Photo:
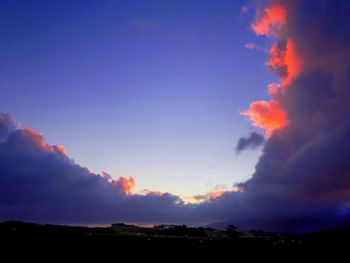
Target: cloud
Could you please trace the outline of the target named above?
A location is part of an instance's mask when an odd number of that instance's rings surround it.
[[[136,180],[132,177],[121,177],[114,179],[107,173],[97,174],[77,164],[66,155],[64,148],[47,144],[42,134],[37,132],[32,127],[18,128],[12,117],[6,114],[0,114],[1,141],[0,146],[0,220],[9,220],[13,219],[38,222],[65,223],[109,223],[120,220],[147,222],[159,222],[176,220],[180,218],[185,219],[184,213],[188,210],[179,197],[166,193],[156,195],[152,192],[141,195],[135,195],[131,192]]]
[[[148,195],[155,195],[160,196],[164,194],[165,193],[159,192],[161,191],[157,191],[146,189],[145,189],[141,191],[141,194]]]
[[[248,13],[250,9],[250,7],[246,4],[247,5],[243,5],[241,8],[241,13],[244,14]]]
[[[0,220],[14,219],[40,222],[61,223],[110,223],[115,221],[192,223],[197,224],[221,221],[234,223],[241,228],[261,228],[272,230],[306,231],[329,226],[340,221],[350,219],[350,136],[350,88],[350,34],[350,8],[347,0],[304,1],[273,0],[267,2],[267,6],[258,9],[255,21],[252,26],[257,35],[268,37],[273,43],[266,66],[280,78],[280,82],[269,85],[270,100],[254,102],[244,114],[251,118],[253,125],[262,129],[268,135],[260,158],[250,179],[237,185],[238,191],[221,191],[197,197],[203,201],[198,204],[186,204],[177,196],[171,194],[147,191],[142,194],[133,194],[132,189],[135,184],[133,177],[123,177],[116,179],[106,173],[96,174],[74,162],[61,147],[48,145],[41,134],[29,127],[21,128],[6,114],[0,114]]]
[[[16,128],[15,123],[12,117],[8,114],[0,114],[0,142],[6,140],[11,131],[12,131]]]
[[[259,46],[251,42],[247,42],[246,44],[245,42],[245,48],[252,50],[254,49],[258,50],[262,50],[263,49]]]
[[[265,140],[265,138],[261,135],[255,132],[252,132],[247,138],[243,137],[241,137],[238,141],[236,146],[236,150],[237,154],[249,148],[254,149],[262,145]]]
[[[257,18],[255,22],[251,26],[253,31],[258,35],[275,35],[281,28],[285,26],[287,17],[287,11],[285,7],[285,6],[276,3],[262,9],[257,9]]]
[[[319,222],[331,224],[344,219],[349,219],[350,183],[350,168],[348,160],[350,145],[350,123],[348,119],[350,92],[348,88],[350,81],[350,63],[348,59],[350,52],[350,41],[348,30],[350,23],[350,9],[347,1],[284,1],[268,1],[268,6],[257,11],[257,19],[252,27],[258,36],[264,35],[274,41],[267,64],[281,79],[281,83],[270,90],[271,100],[254,102],[245,114],[251,118],[254,125],[266,131],[269,136],[252,178],[240,185],[244,192],[239,198],[240,204],[237,197],[230,197],[231,203],[235,208],[232,218],[238,220],[243,217],[248,218],[267,218],[275,223],[278,218],[289,219],[312,218]],[[310,230],[315,220],[301,220],[302,224],[298,224],[298,229]],[[270,10],[277,6],[280,11],[276,18]],[[241,204],[246,205],[242,209]]]
[[[259,228],[276,231],[310,231],[334,226],[340,222],[350,220],[350,163],[348,159],[350,152],[350,122],[348,117],[350,113],[349,99],[350,65],[348,58],[350,54],[350,38],[348,33],[350,25],[350,7],[348,1],[296,1],[276,0],[267,2],[267,6],[257,11],[257,17],[253,29],[259,27],[256,35],[269,37],[273,42],[267,65],[280,79],[280,83],[269,85],[270,100],[254,102],[246,113],[252,120],[254,125],[266,132],[268,136],[252,177],[248,180],[237,185],[241,192],[225,192],[221,196],[202,203],[196,211],[204,217],[210,217],[209,212],[226,224],[231,222],[242,228]],[[285,19],[273,18],[273,12],[265,12],[276,5],[283,9]]]
[[[215,199],[219,199],[224,195],[226,195],[232,193],[237,193],[242,192],[240,188],[236,186],[235,186],[231,189],[226,189],[216,190],[209,192],[205,194],[195,195],[189,198],[187,198],[189,203],[200,204],[197,206],[195,206],[194,213],[195,216],[197,212],[201,210],[201,206],[206,206],[206,203],[210,203],[214,201]],[[210,213],[212,209],[208,209],[209,210],[204,212],[207,214]],[[215,219],[212,216],[206,215],[206,217]]]
[[[123,192],[127,194],[131,194],[132,189],[135,187],[136,183],[134,177],[130,176],[128,178],[124,177],[120,177],[116,180],[112,180],[113,185],[118,188]]]
[[[220,191],[216,191],[210,192],[206,194],[202,194],[191,196],[193,197],[188,198],[188,201],[191,203],[199,203],[208,201],[214,199],[218,198],[223,194],[226,192],[222,190]]]
[[[274,132],[287,126],[288,121],[284,110],[281,106],[279,102],[275,100],[271,100],[269,101],[258,101],[251,103],[250,108],[240,114],[250,117],[249,118],[253,121],[253,125],[264,130],[267,135],[269,136]]]

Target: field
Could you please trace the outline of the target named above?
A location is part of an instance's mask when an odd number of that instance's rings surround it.
[[[73,250],[79,247],[93,249],[120,250],[125,251],[132,248],[135,252],[140,249],[151,251],[171,251],[192,252],[204,254],[218,253],[222,255],[226,253],[233,253],[243,255],[249,252],[279,252],[292,254],[303,252],[311,253],[318,252],[347,251],[350,247],[350,230],[334,231],[330,230],[321,232],[302,234],[272,233],[260,231],[238,232],[234,237],[231,232],[207,228],[194,228],[183,226],[173,226],[148,228],[122,224],[115,224],[110,227],[86,227],[45,225],[17,222],[5,222],[0,225],[0,242],[12,248],[27,247],[35,247],[39,248],[47,247]]]

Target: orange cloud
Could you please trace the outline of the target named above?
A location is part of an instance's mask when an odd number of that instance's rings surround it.
[[[26,126],[23,130],[26,135],[27,136],[28,136],[35,145],[42,150],[47,151],[53,153],[60,153],[66,155],[66,151],[67,152],[64,146],[58,145],[51,145],[47,144],[44,138],[42,133],[35,131],[32,127],[28,126]]]
[[[294,41],[290,38],[287,41],[286,46],[286,50],[284,60],[287,70],[287,74],[286,78],[282,81],[282,85],[285,86],[289,85],[296,76],[301,72],[303,65],[303,61],[301,57],[299,55],[296,49]]]
[[[270,83],[268,86],[268,93],[271,97],[276,98],[280,95],[282,91],[282,87],[280,83]]]
[[[277,70],[282,69],[286,67],[285,59],[286,53],[286,51],[280,48],[279,47],[277,43],[273,44],[269,52],[269,58],[267,62],[268,67],[274,70]]]
[[[44,151],[50,153],[58,153],[66,155],[66,150],[64,146],[58,145],[51,145],[47,144],[44,138],[42,133],[35,131],[32,127],[28,126],[23,129],[24,133],[30,140],[35,146]],[[132,190],[136,185],[135,179],[131,176],[127,177],[120,177],[114,181],[111,175],[106,172],[101,172],[101,176],[105,178],[115,186],[121,189],[121,191],[128,195],[132,194]],[[85,170],[89,174],[95,174],[89,168],[83,167],[79,165],[79,167]],[[148,194],[161,195],[163,193],[153,191],[149,191]]]
[[[188,203],[199,203],[218,198],[222,196],[223,194],[233,192],[240,192],[242,191],[240,188],[236,187],[234,189],[228,190],[221,190],[210,192],[206,194],[200,195],[196,195],[188,198],[184,198],[186,199]]]
[[[132,193],[132,189],[136,186],[136,183],[134,177],[130,176],[128,177],[120,177],[116,180],[113,180],[112,182],[116,187],[120,187],[123,192],[129,195],[130,194]]]
[[[275,70],[282,79],[282,86],[284,87],[288,86],[297,75],[301,72],[303,65],[303,60],[299,55],[296,49],[294,41],[290,38],[288,38],[285,45],[282,48],[280,43],[276,43],[271,47],[267,64],[270,69]]]
[[[65,147],[60,145],[53,145],[55,146],[50,146],[49,149],[51,152],[58,152],[62,154],[66,155],[67,152]]]
[[[220,190],[222,191],[216,191],[208,193],[207,196],[208,199],[214,199],[219,197],[226,191]]]
[[[41,149],[46,149],[48,148],[48,144],[45,141],[43,137],[42,133],[36,132],[32,127],[28,126],[26,126],[23,130],[25,134],[29,137],[34,144]]]
[[[242,114],[248,116],[252,121],[254,126],[262,128],[269,137],[276,130],[284,128],[288,123],[287,114],[279,102],[278,95],[283,93],[283,90],[288,87],[295,78],[301,71],[303,66],[303,60],[299,55],[294,41],[290,38],[283,39],[283,28],[287,22],[287,11],[285,7],[281,5],[273,5],[257,12],[257,20],[251,25],[252,29],[258,36],[263,35],[270,37],[276,38],[276,42],[272,46],[270,50],[267,65],[270,69],[274,70],[281,79],[281,84],[269,84],[269,93],[273,98],[269,101],[259,101],[251,103],[250,108],[246,111],[242,112]]]
[[[290,38],[288,38],[284,47],[281,47],[281,43],[276,42],[270,49],[270,55],[267,64],[270,68],[280,72],[281,70],[284,71],[284,76],[282,76],[282,86],[286,86],[290,84],[293,79],[300,73],[303,65],[303,60],[298,54],[294,41]],[[258,35],[274,36],[278,35],[283,28],[287,23],[287,11],[285,7],[281,5],[273,5],[260,11],[263,14],[258,15],[256,21],[251,26],[253,31]]]
[[[253,121],[253,125],[260,128],[264,130],[269,137],[274,131],[282,128],[286,126],[288,122],[286,116],[286,114],[284,110],[279,104],[276,100],[272,100],[268,101],[259,101],[251,103],[249,110],[240,113],[247,116]]]
[[[287,21],[287,12],[284,6],[280,5],[274,5],[264,9],[260,15],[259,14],[257,20],[253,23],[251,27],[254,32],[258,35],[273,35],[285,25]]]

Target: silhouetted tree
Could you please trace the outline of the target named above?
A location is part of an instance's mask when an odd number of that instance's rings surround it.
[[[237,238],[239,235],[239,233],[236,226],[232,224],[231,224],[227,226],[226,229],[226,233],[229,238]]]

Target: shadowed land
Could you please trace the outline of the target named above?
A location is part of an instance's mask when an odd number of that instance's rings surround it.
[[[238,232],[234,225],[230,225],[224,230],[219,230],[212,228],[196,227],[188,227],[184,225],[163,225],[151,227],[143,227],[121,223],[114,224],[109,227],[88,227],[53,225],[44,225],[12,221],[0,223],[0,239],[1,243],[17,247],[23,245],[43,244],[48,245],[52,244],[69,247],[71,245],[89,247],[122,248],[165,249],[178,249],[190,251],[195,251],[199,250],[208,253],[218,250],[223,251],[234,251],[238,252],[247,251],[256,251],[299,252],[327,251],[338,250],[346,250],[350,248],[350,229],[334,230],[330,230],[319,232],[301,234],[279,233],[267,232],[252,230],[244,232]]]

